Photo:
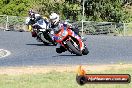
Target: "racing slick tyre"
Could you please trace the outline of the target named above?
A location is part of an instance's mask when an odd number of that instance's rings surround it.
[[[43,40],[44,38],[43,39],[39,36],[36,36],[42,41],[40,42],[44,42],[42,43],[47,46],[48,45],[50,44],[48,43]]]
[[[86,44],[84,47],[85,47],[82,52],[83,55],[87,55],[89,52],[87,46],[86,48]]]
[[[71,51],[72,50],[71,54],[72,53],[73,53],[79,56],[82,56],[82,52],[74,46],[71,42],[72,41],[66,41],[67,46],[70,50]]]
[[[53,44],[51,45],[56,46],[58,44],[54,41],[53,41],[49,34],[46,32],[42,34],[44,35],[43,36],[46,40],[48,44]]]

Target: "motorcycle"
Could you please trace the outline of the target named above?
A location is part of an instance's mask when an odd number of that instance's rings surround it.
[[[32,37],[36,37],[38,41],[42,42],[46,45],[53,44],[53,45],[57,45],[57,43],[53,41],[50,35],[50,30],[48,28],[48,22],[46,25],[46,22],[42,19],[39,20],[34,24],[31,26],[30,24],[29,29],[29,31],[32,27],[32,31],[31,34],[32,32]]]
[[[60,27],[60,30],[56,33],[55,33],[54,37],[56,42],[58,43],[64,48],[70,52],[79,56],[86,55],[89,53],[89,52],[86,46],[79,35],[78,35],[72,30],[71,29],[71,28],[64,24]]]

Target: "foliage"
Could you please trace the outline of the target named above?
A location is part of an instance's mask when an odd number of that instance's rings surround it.
[[[123,0],[86,0],[85,3],[85,13],[88,19],[88,20],[99,21],[103,21],[118,22],[122,22],[127,20],[126,17],[128,16],[126,12],[126,11],[123,10],[122,1]]]
[[[40,0],[36,1],[34,0],[33,3],[34,3],[32,7],[35,7],[33,9],[37,10],[37,11],[43,15],[47,15],[46,16],[50,14],[51,12],[55,12],[61,15],[62,19],[71,18],[75,19],[73,18],[76,17],[78,14],[75,12],[81,9],[80,8],[79,4],[73,3],[69,3],[68,1],[66,2],[62,1],[58,2],[56,2],[53,0],[48,1],[50,0]]]
[[[42,15],[44,15],[48,16],[52,11],[59,13],[61,15],[62,19],[64,19],[68,18],[72,20],[81,20],[82,16],[82,3],[77,1],[81,1],[79,0],[0,0],[0,13],[1,15],[6,14],[6,15],[23,16],[28,16],[27,11],[32,8],[34,10],[38,12]],[[120,22],[130,22],[132,19],[132,15],[126,11],[125,10],[123,6],[127,3],[131,3],[131,1],[129,0],[85,0],[85,15],[86,20],[95,21],[103,21]]]
[[[25,16],[26,14],[26,12],[29,6],[29,0],[4,0],[0,1],[0,14],[12,15],[17,16]]]

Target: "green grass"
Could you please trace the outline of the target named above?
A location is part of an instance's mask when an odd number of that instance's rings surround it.
[[[11,75],[3,74],[5,75],[0,75],[0,88],[132,88],[132,83],[128,84],[86,84],[82,86],[78,85],[76,82],[76,73],[70,72],[61,72],[63,73],[57,72],[49,72],[51,73],[35,74],[31,74],[15,75]],[[107,71],[101,72],[94,72],[95,75],[96,73],[98,74],[102,73],[109,74],[113,73],[114,74],[128,74],[132,75],[132,69],[128,69],[114,70],[114,68],[112,69]],[[93,73],[88,71],[89,74]]]

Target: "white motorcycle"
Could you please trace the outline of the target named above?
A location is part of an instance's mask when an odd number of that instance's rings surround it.
[[[35,36],[31,35],[34,37],[37,37],[37,41],[38,40],[42,42],[46,45],[53,44],[53,45],[57,45],[57,43],[52,40],[52,37],[50,32],[52,31],[49,29],[49,23],[48,23],[43,19],[38,20],[34,25],[33,23],[32,27],[33,31]]]

